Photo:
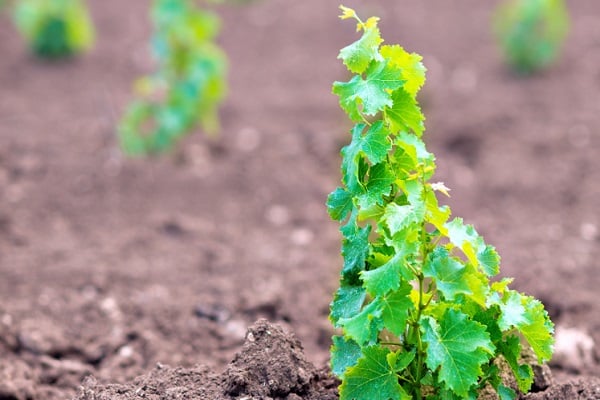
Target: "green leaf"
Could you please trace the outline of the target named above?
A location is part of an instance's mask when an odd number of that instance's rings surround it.
[[[391,187],[395,180],[395,177],[393,173],[390,169],[387,163],[381,163],[370,167],[368,174],[368,180],[364,186],[364,191],[358,197],[358,204],[361,209],[361,214],[370,208],[377,206],[377,212],[382,211],[382,207],[378,206],[384,202],[383,196],[390,195]]]
[[[518,397],[517,396],[514,390],[508,387],[501,384],[500,384],[497,390],[498,396],[499,396],[499,400],[514,400]]]
[[[360,156],[364,155],[372,164],[376,164],[384,160],[388,152],[391,148],[391,143],[388,139],[389,132],[383,125],[382,120],[371,126],[365,135],[363,134],[366,124],[357,124],[352,130],[352,142],[341,150],[342,158],[342,170],[343,180],[352,192],[360,192],[359,179],[359,166]]]
[[[500,315],[498,319],[498,324],[501,329],[505,331],[515,328],[520,332],[530,345],[537,357],[539,362],[548,361],[552,356],[554,340],[552,336],[554,328],[542,303],[532,297],[524,295],[515,291],[507,289],[502,285],[496,285],[496,289],[503,289],[504,293],[501,299],[495,291],[488,301],[492,304],[498,305],[500,309]]]
[[[431,223],[441,234],[445,234],[448,232],[444,226],[451,214],[451,210],[448,206],[444,206],[440,207],[436,196],[434,192],[429,190],[425,192],[425,196],[426,212],[425,217],[427,222]]]
[[[385,160],[389,150],[391,149],[391,143],[388,137],[390,133],[384,125],[382,121],[376,121],[369,129],[365,135],[361,137],[360,148],[367,158],[372,164],[377,164]]]
[[[400,69],[402,71],[401,76],[406,81],[403,87],[412,97],[414,97],[426,81],[426,69],[422,63],[422,58],[419,54],[406,52],[400,45],[393,45],[391,46],[383,46],[380,51],[382,56],[393,66]]]
[[[461,248],[464,244],[473,242],[477,240],[479,236],[472,225],[465,225],[462,218],[455,218],[447,224],[447,228],[449,232],[449,238],[453,244],[457,247]]]
[[[335,336],[332,338],[333,344],[331,350],[331,368],[333,373],[340,378],[343,379],[345,371],[350,367],[356,365],[357,361],[362,355],[361,349],[359,345],[351,339],[347,339],[341,336]]]
[[[382,311],[380,303],[376,300],[368,304],[357,314],[348,318],[340,318],[338,322],[344,329],[345,335],[357,342],[361,346],[375,341],[382,325],[381,316]]]
[[[361,112],[371,117],[387,107],[393,106],[393,101],[389,91],[397,89],[402,86],[403,82],[397,69],[389,67],[385,62],[373,62],[366,73],[366,80],[359,76],[354,76],[349,82],[334,82],[333,87],[333,93],[340,97],[340,106],[347,112],[351,119],[357,122],[362,120]]]
[[[491,245],[487,245],[482,250],[478,251],[477,256],[478,262],[484,273],[488,276],[494,276],[499,273],[500,257],[495,248]]]
[[[394,366],[389,365],[387,357],[390,352],[388,349],[375,346],[363,348],[363,355],[355,366],[351,367],[346,371],[345,378],[340,387],[340,400],[408,400],[412,398],[400,386]]]
[[[526,325],[528,322],[526,315],[526,310],[523,304],[523,299],[520,293],[509,289],[504,296],[503,300],[498,304],[501,312],[498,322],[498,326],[502,331],[506,331],[513,327],[518,327]]]
[[[447,250],[441,247],[437,247],[430,255],[423,268],[424,276],[433,279],[437,288],[443,295],[447,301],[452,302],[455,300],[457,295],[462,294],[468,295],[472,293],[468,280],[467,271],[466,267],[459,261],[451,257]]]
[[[423,340],[427,345],[426,365],[432,370],[439,369],[439,379],[449,389],[460,396],[466,397],[471,387],[476,384],[482,373],[481,365],[489,361],[494,352],[494,347],[484,326],[474,321],[468,319],[467,315],[452,309],[448,309],[440,320],[439,325],[432,317],[424,317],[421,321],[421,330],[423,334]]]
[[[361,108],[362,100],[360,96],[364,94],[356,92],[359,86],[364,86],[364,82],[360,76],[356,75],[348,82],[334,82],[331,92],[339,97],[339,103],[341,107],[348,115],[352,121],[358,122],[362,121]]]
[[[349,318],[359,312],[366,298],[366,293],[365,289],[359,286],[342,286],[337,291],[331,304],[330,319],[337,328],[339,319],[344,318]]]
[[[351,72],[360,74],[364,72],[373,60],[383,60],[378,50],[380,45],[383,41],[380,36],[380,32],[377,26],[373,25],[374,26],[367,27],[359,40],[343,48],[340,52],[338,58],[341,59]]]
[[[400,132],[397,137],[395,144],[402,149],[412,158],[415,165],[417,166],[421,165],[430,169],[430,171],[424,175],[427,180],[433,173],[435,169],[435,158],[433,154],[427,151],[425,144],[421,139],[415,135],[404,132]]]
[[[346,189],[339,187],[328,196],[327,202],[327,206],[328,212],[331,218],[335,220],[340,221],[344,220],[352,211],[354,206],[352,196]]]
[[[368,293],[375,296],[384,294],[399,287],[400,281],[400,266],[403,261],[403,257],[396,255],[385,264],[375,269],[368,271],[364,271],[361,273],[361,277],[364,283],[364,287],[366,288]]]
[[[389,353],[387,356],[388,365],[392,367],[395,372],[400,372],[404,370],[412,363],[415,358],[416,354],[414,350],[409,352],[398,350],[399,351]]]
[[[399,290],[392,292],[382,298],[381,303],[383,304],[381,318],[382,316],[384,327],[397,336],[401,336],[404,332],[406,328],[406,323],[409,311],[414,309],[414,305],[410,297],[412,286],[404,280]]]
[[[341,167],[342,175],[342,180],[351,191],[355,192],[360,190],[359,183],[359,158],[362,151],[361,147],[362,137],[362,133],[366,126],[367,125],[361,123],[354,126],[351,131],[352,138],[351,143],[341,149],[342,161]]]
[[[503,355],[510,367],[516,380],[519,390],[523,393],[529,392],[534,380],[534,374],[531,366],[524,364],[518,364],[521,357],[521,346],[520,339],[516,336],[510,335],[503,341],[498,344],[498,352]]]
[[[399,205],[395,203],[391,203],[386,206],[382,220],[387,226],[392,236],[405,229],[412,224],[417,224],[421,222],[419,218],[418,208],[412,205]]]
[[[525,296],[526,316],[528,323],[518,327],[520,331],[532,348],[540,363],[551,360],[554,342],[553,336],[554,328],[542,303],[532,297]]]
[[[479,267],[489,276],[495,272],[498,266],[493,260],[494,256],[491,252],[494,251],[492,247],[488,248],[484,242],[482,237],[478,235],[473,226],[464,224],[462,218],[455,218],[444,226],[448,232],[448,236],[452,244],[460,249],[466,255],[468,259],[474,266]],[[480,258],[491,265],[480,266]]]
[[[390,124],[390,130],[394,133],[411,130],[418,136],[422,136],[424,129],[424,122],[425,118],[415,100],[408,92],[401,88],[393,92],[392,96],[393,106],[386,108],[385,112]]]
[[[413,255],[417,250],[417,243],[406,240],[407,241],[398,241],[394,243],[394,248],[395,254],[384,264],[372,270],[362,272],[361,275],[364,285],[370,295],[375,296],[385,295],[388,292],[399,288],[401,276],[408,280],[414,278],[414,275],[409,271],[405,265],[407,259]]]
[[[413,157],[408,153],[401,147],[397,147],[395,152],[392,154],[390,162],[395,173],[398,179],[405,180],[413,172],[417,169],[416,157]]]
[[[351,217],[348,223],[340,229],[344,237],[342,248],[342,254],[344,258],[344,266],[342,270],[342,275],[353,274],[357,274],[365,268],[365,263],[369,248],[369,240],[368,240],[371,229],[371,225],[368,225],[363,228],[359,227],[355,219]]]

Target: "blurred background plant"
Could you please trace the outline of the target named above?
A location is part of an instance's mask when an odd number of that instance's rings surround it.
[[[224,53],[214,41],[220,30],[220,20],[216,13],[197,7],[191,0],[153,0],[151,15],[154,26],[154,35],[152,39],[152,49],[158,64],[156,73],[141,78],[134,83],[134,90],[139,96],[126,110],[119,126],[118,132],[122,149],[127,155],[144,155],[161,153],[170,150],[180,139],[199,126],[209,135],[215,135],[219,128],[218,108],[225,96],[227,88],[226,80],[227,60]]]
[[[15,0],[13,14],[15,24],[33,52],[39,56],[46,58],[58,58],[72,55],[89,49],[94,43],[94,28],[85,1],[81,0]]]
[[[545,68],[551,65],[558,57],[569,29],[569,18],[567,9],[563,0],[507,0],[499,5],[495,12],[493,19],[493,26],[495,35],[509,65],[519,73],[528,74]]]

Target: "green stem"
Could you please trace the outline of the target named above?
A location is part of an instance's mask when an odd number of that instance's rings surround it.
[[[421,398],[421,390],[420,386],[423,375],[423,365],[424,361],[423,359],[424,351],[423,344],[421,338],[420,326],[419,322],[421,317],[422,311],[424,310],[423,299],[423,288],[424,278],[421,272],[418,276],[419,284],[419,292],[418,307],[416,319],[414,328],[416,337],[417,345],[417,353],[416,355],[417,359],[415,379],[416,398],[420,400]],[[421,247],[424,247],[423,242]]]
[[[424,290],[425,278],[422,271],[430,250],[427,241],[426,221],[423,221],[421,225],[420,236],[420,251],[421,255],[420,260],[420,270],[417,275],[419,290],[417,312],[414,329],[415,330],[417,349],[417,359],[415,379],[415,389],[416,399],[421,400],[421,381],[424,375],[424,361],[425,351],[421,336],[420,327],[420,321],[423,311],[429,306],[432,297],[426,302],[424,302]],[[419,177],[422,181],[424,190],[426,190],[424,175],[424,171],[422,169]]]
[[[404,345],[402,343],[390,342],[379,342],[380,346],[381,345],[396,346],[401,347]]]

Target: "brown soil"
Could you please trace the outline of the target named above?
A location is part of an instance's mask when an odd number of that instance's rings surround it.
[[[148,374],[135,379],[132,383],[124,385],[99,385],[94,378],[89,378],[80,390],[77,400],[107,400],[160,398],[179,399],[238,399],[329,400],[337,400],[337,381],[331,377],[326,369],[318,370],[306,360],[300,343],[294,336],[284,332],[280,327],[269,324],[266,320],[260,320],[249,328],[245,343],[241,350],[220,376],[204,366],[196,366],[192,368],[173,368],[159,364]]]
[[[290,377],[277,392],[245,392],[242,384],[253,372],[238,363],[249,356],[243,344],[247,327],[263,317],[297,333],[309,361],[320,368],[326,365],[332,331],[326,317],[340,266],[338,227],[328,219],[323,202],[339,180],[339,149],[348,139],[349,125],[330,92],[331,82],[346,76],[336,54],[355,37],[352,23],[338,21],[337,1],[266,0],[241,7],[221,7],[224,22],[222,43],[231,59],[229,99],[223,110],[222,135],[218,143],[193,135],[175,155],[155,160],[124,160],[115,145],[114,126],[129,99],[132,80],[152,67],[147,53],[147,0],[90,0],[99,38],[94,52],[69,62],[43,63],[30,56],[6,19],[0,26],[0,390],[0,399],[68,399],[76,395],[83,378],[94,376],[85,386],[101,393],[105,384],[147,385],[147,398],[194,398],[218,380],[229,380],[230,395],[298,399],[313,395],[306,382],[324,382],[310,365],[302,373],[288,365]],[[534,399],[598,399],[598,382],[583,376],[600,376],[600,307],[598,301],[600,246],[600,133],[600,2],[593,0],[569,2],[573,25],[564,56],[551,71],[527,79],[514,76],[503,67],[488,30],[492,2],[472,0],[436,2],[379,0],[346,2],[366,15],[380,15],[385,39],[424,54],[430,77],[421,99],[428,119],[426,139],[439,161],[438,178],[453,189],[450,203],[455,214],[474,224],[503,257],[502,275],[515,277],[514,286],[543,300],[563,332],[562,353],[551,366],[559,385]],[[303,364],[296,341],[286,338],[292,349],[283,353]],[[166,393],[175,381],[182,397]],[[241,349],[236,362],[220,373]],[[126,397],[131,385],[119,388]]]

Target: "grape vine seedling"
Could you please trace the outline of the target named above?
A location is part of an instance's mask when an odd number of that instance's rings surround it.
[[[450,218],[451,208],[439,204],[436,193],[448,194],[449,189],[442,183],[431,182],[436,166],[434,157],[422,141],[424,117],[415,97],[425,81],[425,69],[418,54],[409,53],[397,45],[383,45],[376,16],[362,21],[353,10],[342,6],[342,19],[354,19],[362,37],[340,51],[339,57],[353,75],[349,81],[333,83],[333,93],[339,96],[340,105],[354,123],[351,143],[342,149],[342,185],[329,195],[327,206],[331,217],[341,223],[343,264],[340,285],[331,304],[330,319],[342,334],[333,338],[331,361],[333,372],[341,378],[340,400],[437,399],[475,399],[484,387],[493,388],[501,399],[516,399],[516,390],[527,393],[533,382],[532,367],[520,359],[525,346],[530,346],[540,363],[550,360],[553,348],[553,326],[541,302],[509,288],[510,278],[492,282],[491,278],[499,273],[500,258],[494,247],[485,243],[473,226],[465,224],[461,218]],[[501,379],[497,358],[502,358],[513,373],[518,386],[513,389]]]
[[[33,52],[42,57],[49,58],[59,58],[75,54],[88,49],[92,46],[94,39],[94,30],[87,7],[83,0],[17,0],[14,7],[14,20],[18,29],[27,41]]]
[[[130,105],[122,119],[119,128],[119,136],[122,148],[130,155],[142,155],[160,153],[171,149],[175,143],[199,125],[209,134],[218,131],[218,107],[225,97],[227,60],[224,54],[215,42],[220,26],[220,20],[214,13],[198,8],[191,0],[154,0],[152,8],[152,17],[155,28],[155,34],[153,40],[153,49],[158,61],[158,70],[156,74],[139,79],[136,86],[142,97]]]
[[[518,72],[528,74],[547,67],[553,63],[560,53],[561,47],[568,33],[569,21],[567,9],[563,0],[508,0],[499,5],[495,13],[493,22],[495,34],[509,64]]]

